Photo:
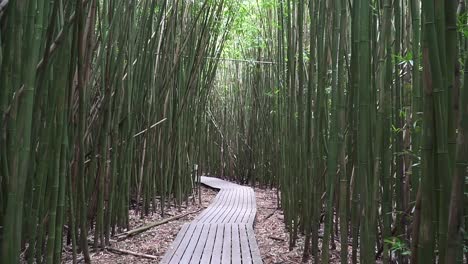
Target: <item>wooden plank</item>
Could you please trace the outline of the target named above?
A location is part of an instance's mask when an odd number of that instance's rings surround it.
[[[219,179],[210,177],[202,176],[201,179],[201,183],[210,187],[218,189],[227,189],[239,187],[239,185],[235,184]]]
[[[239,232],[241,249],[242,263],[251,263],[252,261],[249,243],[247,236],[247,233],[245,224],[239,224]]]
[[[213,250],[214,243],[216,232],[216,225],[209,224],[209,232],[205,246],[203,251],[202,256],[200,263],[210,263],[211,258]]]
[[[225,227],[224,233],[224,237],[222,251],[222,261],[220,261],[224,264],[231,264],[231,250],[232,230],[232,225],[230,224],[224,224],[224,229]]]
[[[188,235],[188,231],[187,234],[172,258],[170,263],[185,263],[181,260],[186,260],[188,257],[189,261],[195,246],[193,242],[192,241],[193,239],[197,239],[200,235],[201,230],[201,226],[192,224],[191,226],[193,226],[193,232],[190,234],[190,238]],[[184,262],[188,264],[188,261]],[[185,253],[188,252],[188,254]]]
[[[252,225],[254,224],[254,221],[256,213],[255,198],[255,194],[252,189],[250,190],[249,191],[250,195],[249,196],[249,207],[248,214],[245,216],[244,221],[249,224]]]
[[[256,213],[257,209],[256,204],[256,197],[254,192],[252,206],[253,206],[252,211],[252,213],[250,217],[249,222],[252,226],[254,226],[256,217]]]
[[[251,210],[250,203],[251,197],[250,188],[244,188],[244,204],[243,209],[241,213],[242,217],[239,221],[239,222],[243,223],[247,223],[248,215],[250,215]]]
[[[174,241],[171,245],[161,261],[162,264],[165,263],[169,263],[176,250],[177,250],[188,229],[190,225],[191,224],[184,224],[176,237]]]
[[[222,250],[224,235],[224,224],[215,224],[217,228],[216,236],[211,260],[211,264],[220,264],[221,262],[222,254]]]
[[[250,198],[251,198],[250,202],[250,206],[251,210],[249,216],[248,220],[247,218],[247,223],[250,223],[248,224],[253,225],[254,223],[256,212],[256,198],[255,193],[253,189],[250,190],[251,194]]]
[[[245,188],[241,188],[240,190],[239,205],[237,209],[236,208],[236,213],[234,214],[234,218],[232,221],[235,223],[242,223],[242,219],[245,213],[242,206],[245,202],[244,201],[246,196],[245,195]]]
[[[240,244],[239,231],[238,224],[233,224],[232,227],[232,263],[241,263],[241,253]]]
[[[237,198],[236,189],[232,189],[228,191],[231,193],[230,199],[227,203],[225,207],[223,207],[221,212],[220,213],[217,218],[213,219],[212,222],[217,223],[226,223],[222,221],[225,217],[227,215],[231,214],[234,207],[237,201]]]
[[[231,191],[224,191],[227,192],[227,197],[223,202],[223,204],[220,204],[216,207],[212,209],[213,212],[210,217],[208,217],[205,219],[204,220],[205,223],[214,223],[216,218],[217,220],[222,213],[228,209],[225,208],[229,208],[229,204],[233,198],[233,195]]]
[[[258,247],[258,245],[256,241],[254,231],[252,226],[248,225],[246,226],[247,236],[247,237],[249,241],[250,250],[252,257],[252,262],[255,264],[259,264],[263,263],[261,257],[260,251]]]
[[[248,220],[252,210],[251,203],[252,196],[251,193],[251,189],[249,188],[247,189],[246,190],[246,195],[244,209],[244,213],[241,220],[242,223],[248,223]]]
[[[192,263],[201,264],[206,263],[221,264],[262,263],[260,252],[257,245],[253,228],[256,212],[255,192],[252,188],[226,182],[218,179],[207,177],[202,177],[203,184],[220,189],[220,191],[211,205],[193,220],[192,224],[185,224],[182,228],[168,251],[165,255],[161,263],[167,264],[172,263]]]
[[[168,263],[179,263],[180,260],[190,240],[195,229],[195,225],[189,224],[188,227],[187,231],[185,232],[184,236],[179,245],[172,256],[172,257]]]
[[[205,222],[205,219],[210,217],[213,212],[213,208],[215,208],[218,204],[223,203],[224,199],[226,199],[226,192],[222,191],[215,197],[215,201],[197,217],[194,220],[194,221],[199,222]]]
[[[215,204],[206,210],[210,212],[204,216],[199,222],[206,223],[210,223],[211,219],[218,213],[218,208],[223,206],[226,202],[226,201],[230,199],[229,197],[229,193],[224,190],[223,190],[217,195],[222,195],[222,199],[221,199]]]
[[[197,224],[202,226],[202,231],[196,247],[192,255],[191,263],[200,263],[200,262],[204,248],[208,239],[208,235],[210,227],[210,225],[206,224]]]
[[[230,215],[233,214],[233,208],[234,208],[236,204],[238,199],[237,195],[237,191],[235,188],[234,190],[230,190],[230,191],[232,195],[227,208],[225,208],[219,216],[218,218],[214,219],[213,218],[213,222],[218,223],[226,223],[225,218]]]
[[[189,243],[188,243],[180,261],[178,262],[181,263],[189,263],[191,258],[192,258],[193,253],[198,242],[201,238],[201,234],[203,227],[203,225],[197,224],[194,231]]]
[[[252,198],[251,192],[251,188],[245,188],[245,198],[244,209],[244,213],[241,222],[244,223],[248,223],[248,217],[250,216],[252,208],[250,204],[251,202],[251,196]]]
[[[238,205],[239,207],[239,202],[241,195],[241,191],[242,190],[238,189],[236,191],[236,201],[232,208],[232,210],[227,214],[223,220],[223,222],[228,223],[235,223],[236,213]]]

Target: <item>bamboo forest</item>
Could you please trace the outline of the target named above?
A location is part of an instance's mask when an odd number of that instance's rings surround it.
[[[468,37],[468,2],[461,0],[0,0],[0,263],[159,263],[252,263],[468,263]],[[226,222],[231,233],[217,234],[194,223],[207,219],[202,209],[228,211],[216,205],[248,206],[256,221],[239,224],[232,220]],[[265,235],[268,243],[296,252],[295,260],[272,260],[264,254],[276,254],[272,245],[266,248],[259,230],[273,226],[266,223],[275,218],[282,233]],[[115,246],[127,237],[145,235],[155,239],[145,245],[160,250],[142,254],[143,248]],[[193,238],[208,236],[206,244],[184,242],[184,232],[191,231]],[[272,206],[262,207],[260,192],[271,193]],[[171,222],[181,223],[168,235],[151,235],[168,229]],[[226,244],[216,261],[218,235]],[[210,244],[214,253],[208,260],[196,250],[206,251]],[[113,261],[98,262],[99,255],[113,254]],[[226,202],[234,197],[236,189],[243,202]],[[201,202],[210,191],[216,198],[210,202]],[[200,209],[190,219],[188,210],[194,206]],[[144,227],[153,216],[160,221]],[[184,256],[177,255],[177,247],[185,250]],[[132,260],[118,259],[133,254]]]

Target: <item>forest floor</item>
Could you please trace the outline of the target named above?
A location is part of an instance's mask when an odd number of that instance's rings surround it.
[[[117,253],[111,250],[97,251],[90,252],[92,263],[103,264],[154,263],[158,263],[161,259],[181,228],[183,224],[191,221],[205,208],[209,205],[216,195],[218,193],[210,188],[202,187],[202,204],[190,202],[188,206],[184,206],[179,210],[176,206],[166,211],[168,217],[172,217],[190,212],[199,211],[168,223],[157,226],[142,233],[132,236],[120,241],[111,240],[111,248],[156,256],[158,259],[148,259],[132,255]],[[264,264],[297,263],[301,263],[304,244],[304,237],[300,236],[293,251],[289,251],[289,236],[284,223],[284,216],[281,209],[277,209],[277,193],[276,189],[265,189],[255,188],[257,211],[256,221],[254,229],[257,241]],[[150,215],[142,219],[132,210],[130,213],[130,228],[133,229],[155,222],[163,220],[159,214]],[[330,263],[339,263],[340,244],[336,240],[336,249],[330,250],[331,256]],[[71,256],[70,247],[66,246],[62,261],[65,263],[71,263]],[[313,263],[311,260],[307,263]]]
[[[255,188],[257,211],[256,223],[254,228],[257,241],[264,264],[302,263],[302,256],[304,248],[304,236],[300,235],[292,251],[289,250],[289,234],[284,223],[284,216],[282,210],[277,208],[277,193],[276,189],[263,189]],[[340,263],[340,255],[341,245],[339,241],[335,241],[336,249],[330,249],[330,259],[329,263]],[[322,240],[319,238],[319,247],[321,247]],[[315,263],[311,260],[303,263]],[[349,247],[348,252],[351,253],[351,247]],[[319,230],[321,234],[323,229]],[[351,256],[349,253],[349,259]]]
[[[197,198],[196,203],[189,202],[188,207],[184,204],[180,210],[176,206],[166,209],[166,217],[162,219],[159,213],[147,216],[143,219],[138,215],[136,215],[134,210],[130,210],[130,230],[140,227],[145,226],[151,223],[160,221],[167,218],[191,212],[197,212],[155,227],[136,235],[132,236],[120,241],[111,240],[111,248],[156,256],[158,259],[148,259],[127,254],[120,254],[109,250],[99,251],[91,251],[90,255],[92,263],[103,264],[158,263],[161,259],[181,228],[183,224],[190,222],[204,209],[208,206],[217,194],[217,191],[205,187],[201,187],[202,196],[202,202],[200,205]],[[65,252],[64,257],[62,262],[71,263],[71,252]]]

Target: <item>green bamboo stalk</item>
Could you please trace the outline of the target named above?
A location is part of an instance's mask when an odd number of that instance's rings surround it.
[[[340,28],[341,24],[340,20],[341,10],[341,0],[333,1],[333,23],[332,50],[331,48],[332,56],[332,86],[331,107],[330,111],[331,115],[328,153],[327,160],[327,197],[325,223],[323,244],[322,245],[322,261],[325,263],[329,262],[329,247],[330,237],[332,234],[331,227],[332,229],[332,220],[334,212],[333,203],[335,188],[338,163],[338,107],[339,87],[338,76],[339,58],[340,54],[339,47],[341,32]]]
[[[42,1],[29,3],[14,3],[12,13],[19,18],[16,25],[20,29],[14,38],[17,41],[16,46],[23,50],[24,57],[17,57],[20,61],[23,58],[21,71],[19,72],[24,79],[18,85],[23,87],[22,96],[18,98],[18,112],[15,113],[17,120],[12,119],[12,121],[17,121],[17,129],[18,133],[17,137],[13,139],[14,144],[19,147],[18,152],[13,154],[11,166],[16,166],[17,168],[12,167],[10,187],[5,214],[7,216],[3,224],[5,231],[3,241],[8,241],[8,243],[2,243],[2,259],[6,262],[15,263],[19,261],[18,256],[19,256],[22,233],[23,210],[17,208],[23,208],[24,198],[24,191],[27,177],[31,146],[32,105],[33,105],[36,73],[35,68],[38,59],[40,39],[38,38],[39,32],[35,31],[35,27],[43,22],[43,10],[40,8],[36,10],[36,5],[42,7]],[[22,21],[26,17],[38,18],[34,21]],[[23,31],[24,34],[27,45],[21,45]]]
[[[464,195],[465,184],[463,182],[466,174],[468,161],[468,148],[466,136],[466,132],[468,128],[468,88],[468,72],[465,67],[464,74],[464,80],[463,85],[460,89],[459,110],[459,118],[457,139],[456,160],[456,164],[453,178],[448,219],[448,225],[447,236],[451,239],[447,239],[445,263],[463,263],[463,254],[460,254],[463,246],[462,239],[462,232],[464,209],[464,200],[466,202]],[[466,53],[464,56],[465,64],[468,63],[468,57]]]
[[[436,247],[434,232],[436,228],[433,223],[437,214],[433,210],[434,205],[437,204],[432,193],[435,187],[434,162],[435,161],[434,148],[438,146],[434,142],[434,134],[437,134],[433,115],[437,112],[433,99],[433,93],[440,90],[443,84],[442,80],[436,36],[436,30],[434,18],[434,2],[423,2],[422,8],[423,19],[425,26],[423,36],[423,46],[424,87],[424,100],[423,141],[422,149],[423,153],[422,162],[422,175],[427,175],[421,180],[422,195],[421,201],[422,205],[421,212],[421,221],[418,258],[418,263],[430,263],[434,262],[435,256],[434,252]]]
[[[369,141],[370,133],[369,129],[370,121],[370,92],[371,88],[370,77],[370,42],[369,38],[370,22],[370,3],[367,1],[359,1],[359,43],[358,48],[359,60],[359,65],[363,65],[359,70],[359,104],[358,135],[357,148],[359,165],[358,170],[359,194],[360,192],[361,199],[363,222],[360,229],[361,245],[361,250],[360,254],[362,263],[368,263],[374,260],[375,229],[371,228],[375,221],[374,201],[372,194],[374,186],[372,183],[372,178],[370,174],[370,168],[369,157],[371,145]]]
[[[347,57],[346,46],[346,34],[347,14],[346,1],[341,1],[340,30],[339,52],[338,65],[338,96],[337,100],[338,112],[338,150],[339,178],[340,182],[339,187],[339,204],[340,206],[339,211],[340,237],[341,244],[346,246],[341,248],[340,257],[340,261],[343,263],[348,263],[348,246],[349,227],[348,216],[349,208],[348,203],[349,195],[347,174],[346,167],[347,169],[346,156],[346,112],[345,89],[346,78],[344,76],[345,71],[344,66]]]

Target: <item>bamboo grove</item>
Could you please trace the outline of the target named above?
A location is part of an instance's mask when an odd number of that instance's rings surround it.
[[[203,167],[206,118],[204,108],[218,62],[233,16],[233,4],[222,0],[190,1],[168,0],[119,1],[107,0],[40,0],[36,1],[4,0],[0,2],[0,163],[0,263],[19,263],[20,259],[29,263],[61,263],[62,243],[68,244],[73,252],[73,263],[83,260],[88,264],[90,247],[97,249],[109,246],[110,236],[129,227],[129,208],[134,208],[143,217],[151,213],[162,213],[168,206],[179,205],[192,194],[194,163]],[[95,236],[88,236],[90,229]]]
[[[248,1],[246,21],[242,26],[253,24],[253,38],[241,34],[227,44],[224,53],[243,59],[221,61],[215,80],[216,89],[211,90],[208,109],[211,129],[210,172],[244,182],[279,187],[280,204],[290,236],[290,248],[295,247],[299,239],[304,239],[303,259],[319,263],[330,263],[332,249],[338,249],[340,263],[467,263],[468,241],[465,231],[468,223],[468,145],[466,132],[468,127],[467,15],[465,1],[442,0],[266,0],[262,1]]]
[[[208,173],[246,183],[277,188],[291,249],[303,242],[303,259],[325,264],[336,258],[330,250],[338,249],[340,263],[465,263],[468,259],[467,218],[468,132],[468,19],[465,0],[247,0],[243,1],[213,0],[192,1],[178,0],[115,1],[111,0],[0,0],[0,263],[60,263],[63,245],[69,245],[75,263],[81,260],[90,263],[89,251],[103,249],[110,243],[112,235],[129,228],[129,212],[131,208],[143,217],[152,213],[164,214],[168,206],[179,206],[194,195],[194,174]]]

